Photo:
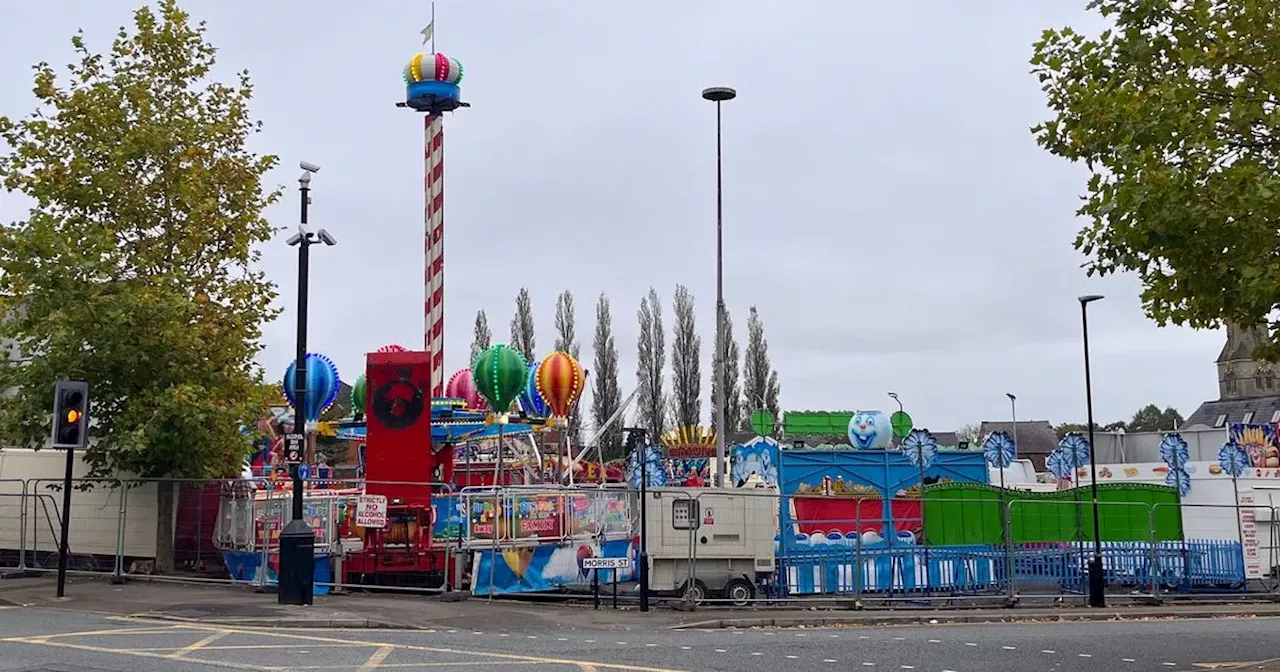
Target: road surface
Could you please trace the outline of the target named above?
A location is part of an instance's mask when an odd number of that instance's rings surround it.
[[[149,621],[44,608],[0,608],[0,670],[91,672],[102,670],[137,672],[189,672],[223,669],[292,671],[459,670],[487,672],[506,670],[606,672],[790,672],[828,669],[909,672],[1153,671],[1221,669],[1222,662],[1240,663],[1280,658],[1280,619],[1239,619],[1041,624],[956,625],[772,630],[645,630],[490,631],[441,628],[429,631],[379,630],[263,630],[226,626]]]

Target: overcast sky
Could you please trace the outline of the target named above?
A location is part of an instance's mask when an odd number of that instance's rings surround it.
[[[1177,406],[1185,415],[1217,393],[1213,364],[1222,334],[1156,326],[1141,313],[1135,277],[1086,278],[1071,242],[1081,224],[1073,214],[1087,174],[1039,149],[1028,129],[1047,114],[1027,61],[1040,30],[1067,24],[1096,33],[1101,21],[1084,11],[1085,0],[925,0],[884,3],[744,0],[639,2],[442,0],[436,6],[438,49],[465,63],[464,98],[474,105],[446,120],[446,354],[449,372],[466,365],[474,314],[485,308],[498,341],[506,340],[518,288],[528,286],[535,306],[539,354],[552,348],[554,296],[566,288],[576,295],[584,365],[590,366],[595,300],[602,292],[612,299],[624,394],[634,387],[637,304],[652,284],[663,296],[668,331],[671,293],[679,282],[695,293],[703,343],[704,398],[709,396],[715,289],[714,109],[698,95],[706,85],[733,86],[740,96],[724,106],[725,293],[742,344],[748,308],[758,305],[781,384],[782,409],[889,409],[896,390],[919,425],[938,430],[1010,415],[1006,391],[1017,394],[1020,419],[1084,420],[1079,294],[1106,294],[1090,312],[1096,417],[1124,420],[1145,403]],[[258,88],[253,111],[267,126],[254,145],[282,159],[271,180],[290,189],[269,216],[283,228],[296,224],[298,160],[323,166],[313,183],[312,223],[336,234],[339,246],[313,252],[310,346],[336,360],[344,379],[355,379],[366,352],[391,342],[420,347],[422,339],[422,122],[414,113],[392,106],[402,96],[401,69],[420,46],[431,6],[421,2],[185,0],[184,7],[208,23],[223,75],[248,67]],[[105,48],[137,0],[0,1],[0,114],[22,115],[31,110],[29,64],[68,61],[71,33],[82,27],[92,48]],[[286,312],[266,330],[261,361],[272,378],[281,375],[294,349],[295,259],[284,231],[264,251],[263,266],[278,284]],[[18,219],[24,210],[10,197],[0,201],[0,219]]]

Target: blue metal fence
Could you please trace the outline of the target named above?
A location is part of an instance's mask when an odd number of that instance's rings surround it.
[[[814,543],[801,536],[777,547],[779,582],[787,595],[939,592],[957,595],[975,595],[1007,591],[1011,568],[1018,593],[1081,594],[1087,589],[1087,566],[1095,551],[1091,543],[1016,544],[1011,550],[1000,546],[924,546],[881,543],[863,546],[855,539]],[[1237,541],[1191,540],[1184,542],[1103,542],[1101,558],[1109,586],[1150,591],[1155,576],[1164,591],[1195,591],[1243,588],[1245,581],[1242,547]]]

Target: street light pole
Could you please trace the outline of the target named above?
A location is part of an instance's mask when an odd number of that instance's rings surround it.
[[[702,98],[714,102],[716,107],[716,288],[717,295],[716,308],[715,368],[716,394],[716,471],[714,479],[714,487],[724,487],[727,477],[727,460],[725,416],[725,361],[726,353],[724,333],[725,306],[723,292],[723,200],[721,103],[736,98],[736,91],[728,87],[712,87],[702,90]]]
[[[1088,567],[1089,591],[1089,606],[1097,608],[1105,607],[1105,579],[1100,538],[1100,529],[1095,443],[1091,388],[1091,378],[1087,318],[1087,308],[1089,303],[1103,299],[1103,295],[1086,295],[1078,297],[1082,313],[1082,332],[1086,394],[1086,404],[1091,476],[1091,489],[1094,541],[1094,555]]]
[[[278,603],[289,605],[310,605],[313,601],[315,534],[304,518],[304,483],[299,468],[300,464],[291,464],[292,495],[291,520],[280,533],[278,592]],[[309,263],[309,247],[317,242],[332,246],[337,242],[324,228],[314,233],[307,230],[310,183],[311,177],[320,167],[302,161],[303,173],[299,179],[301,201],[298,233],[288,239],[287,244],[299,247],[298,270],[298,310],[296,359],[294,376],[295,400],[294,433],[304,433],[306,419],[307,369],[306,352]],[[306,459],[304,448],[300,457]]]
[[[1016,458],[1017,438],[1016,402],[1016,396],[1011,393],[1005,393],[1011,403],[1012,431],[1012,437]],[[1001,458],[1000,475],[1000,486],[1003,493],[1004,485],[1004,473],[1003,458]]]

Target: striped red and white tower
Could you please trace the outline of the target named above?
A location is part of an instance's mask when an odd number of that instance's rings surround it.
[[[429,353],[431,364],[431,397],[444,397],[444,217],[443,126],[441,113],[431,113],[424,117],[425,142],[424,147],[424,252],[425,258],[424,291],[424,350]]]
[[[443,397],[445,390],[444,338],[445,334],[444,291],[444,183],[443,114],[470,105],[460,100],[459,84],[463,75],[462,63],[439,53],[418,53],[405,65],[406,100],[398,105],[424,113],[424,348],[428,354],[431,366],[431,397]],[[424,35],[433,29],[430,25]]]

